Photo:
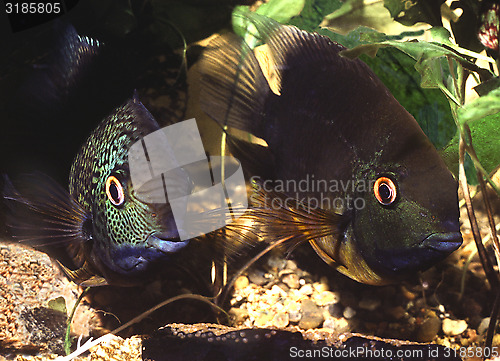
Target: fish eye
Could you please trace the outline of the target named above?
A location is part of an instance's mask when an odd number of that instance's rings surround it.
[[[376,181],[374,185],[374,193],[377,200],[383,205],[388,205],[392,204],[395,200],[397,195],[397,191],[396,187],[394,183],[390,178],[386,177],[379,177]]]
[[[109,176],[106,181],[106,194],[111,203],[116,206],[119,206],[123,204],[125,199],[123,188],[119,180],[114,176]]]

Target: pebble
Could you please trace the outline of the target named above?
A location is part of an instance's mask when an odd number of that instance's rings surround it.
[[[276,313],[271,322],[272,326],[279,328],[283,328],[287,326],[289,323],[289,314],[285,312],[280,312]]]
[[[416,341],[421,342],[429,342],[433,340],[437,335],[441,328],[441,321],[438,317],[434,316],[433,318],[432,316],[425,319],[419,327],[418,326],[416,337]]]
[[[269,267],[275,269],[276,269],[279,271],[285,268],[287,264],[286,260],[279,256],[271,256],[268,260],[267,262]]]
[[[348,306],[344,309],[343,314],[343,315],[346,319],[350,319],[353,318],[356,314],[356,310],[352,308],[349,306]]]
[[[286,263],[286,269],[292,270],[292,271],[297,269],[297,265],[295,261],[291,260],[287,260]]]
[[[340,294],[329,291],[324,291],[322,292],[313,294],[312,299],[318,306],[325,306],[327,305],[339,303],[340,299]]]
[[[286,275],[282,278],[282,282],[292,289],[298,289],[300,286],[299,280],[300,282],[300,280],[297,274],[292,273]]]
[[[328,306],[328,313],[333,317],[338,318],[342,316],[343,312],[343,307],[339,304],[332,304]]]
[[[260,270],[255,269],[251,271],[250,270],[248,277],[251,282],[257,285],[261,286],[268,282],[268,280],[265,276],[264,278],[265,273],[264,272]]]
[[[500,334],[495,334],[493,338],[492,345],[493,347],[497,347],[497,349],[500,344]]]
[[[245,319],[249,317],[248,311],[244,309],[234,307],[229,310],[229,314],[233,317],[234,323],[237,324],[243,323]]]
[[[301,306],[299,302],[290,302],[287,307],[288,314],[290,323],[291,322],[299,322],[301,318]]]
[[[259,328],[269,327],[272,323],[273,318],[274,320],[275,313],[273,312],[260,312],[255,319],[254,323],[255,327],[261,327]]]
[[[247,277],[242,275],[243,276],[240,276],[235,280],[234,287],[235,290],[242,289],[248,286],[249,284],[249,280]]]
[[[445,335],[451,336],[455,336],[460,334],[466,330],[468,326],[467,322],[464,320],[454,320],[447,318],[445,318],[442,323],[442,328]]]
[[[301,311],[302,315],[300,320],[298,326],[303,329],[308,329],[315,328],[322,324],[324,320],[323,316],[322,311],[313,301],[309,300],[304,300],[301,304]]]
[[[305,284],[299,289],[299,293],[303,295],[312,295],[314,291],[312,285],[310,284]]]
[[[381,303],[380,299],[365,297],[359,302],[359,303],[358,307],[369,311],[373,311],[377,309],[380,305]]]
[[[324,322],[322,327],[325,328],[333,330],[339,333],[343,333],[351,331],[350,330],[350,326],[348,321],[344,318],[327,318]]]
[[[477,329],[478,334],[484,334],[487,332],[489,325],[490,321],[490,317],[487,317],[482,319]]]
[[[386,310],[386,313],[390,316],[395,320],[399,320],[399,319],[403,318],[406,312],[404,308],[401,306],[395,306],[397,307],[392,307]]]
[[[325,282],[314,282],[313,285],[314,290],[319,293],[330,290],[329,289],[328,284]]]

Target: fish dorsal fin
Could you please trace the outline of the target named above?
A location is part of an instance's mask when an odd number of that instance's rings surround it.
[[[99,54],[102,43],[94,39],[84,36],[78,34],[73,26],[68,25],[59,25],[57,31],[62,34],[58,40],[58,45],[53,56],[51,76],[54,81],[64,94],[67,92],[79,82],[94,61],[95,57]]]
[[[362,73],[370,70],[362,61],[357,59],[353,60],[342,57],[339,53],[346,48],[342,45],[335,42],[326,36],[301,30],[294,26],[283,25],[267,17],[255,13],[247,12],[237,12],[235,16],[241,16],[247,19],[254,25],[257,31],[257,37],[269,47],[268,55],[272,57],[274,66],[273,74],[276,78],[275,83],[279,90],[288,72],[295,72],[292,69],[329,66],[334,66],[341,69],[346,67],[353,68]]]
[[[228,34],[212,41],[206,49],[200,61],[201,81],[201,89],[200,100],[202,109],[223,127],[229,126],[244,130],[262,138],[263,112],[266,98],[271,91],[254,54],[245,42],[234,34]]]

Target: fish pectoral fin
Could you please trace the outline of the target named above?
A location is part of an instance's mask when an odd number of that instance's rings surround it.
[[[69,243],[80,244],[86,240],[82,226],[89,216],[88,212],[62,187],[49,177],[39,172],[21,176],[16,179],[15,187],[6,176],[4,181],[5,185],[1,195],[6,206],[6,224],[12,238],[17,241],[45,251],[51,247],[58,247],[65,246]]]
[[[84,263],[83,266],[75,270],[72,270],[62,264],[61,262],[57,261],[57,262],[68,278],[73,282],[83,287],[92,287],[108,285],[107,281],[101,276],[95,275],[91,268],[87,262]]]
[[[341,266],[341,264],[331,256],[318,245],[317,241],[313,239],[314,240],[309,240],[309,242],[314,250],[320,257],[322,260],[330,266],[334,268]]]
[[[310,209],[305,205],[299,203],[295,204],[294,199],[287,195],[277,192],[267,192],[261,184],[256,181],[253,185],[253,192],[250,196],[250,208],[234,222],[229,224],[224,228],[230,237],[227,242],[233,242],[237,238],[243,247],[264,242],[274,244],[278,247],[284,246],[288,249],[293,249],[299,244],[308,241],[323,259],[329,264],[340,264],[337,256],[340,240],[350,219],[349,214],[338,214],[333,211],[319,208]],[[321,248],[318,242],[323,242],[326,246]]]

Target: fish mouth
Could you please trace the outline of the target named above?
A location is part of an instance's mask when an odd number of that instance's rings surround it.
[[[443,253],[449,254],[453,252],[460,247],[463,241],[462,236],[460,232],[437,232],[429,235],[419,244],[426,248]]]
[[[149,247],[153,248],[163,253],[174,253],[179,251],[183,248],[189,244],[189,240],[181,240],[176,233],[175,235],[168,232],[157,232],[148,236],[146,243]]]

